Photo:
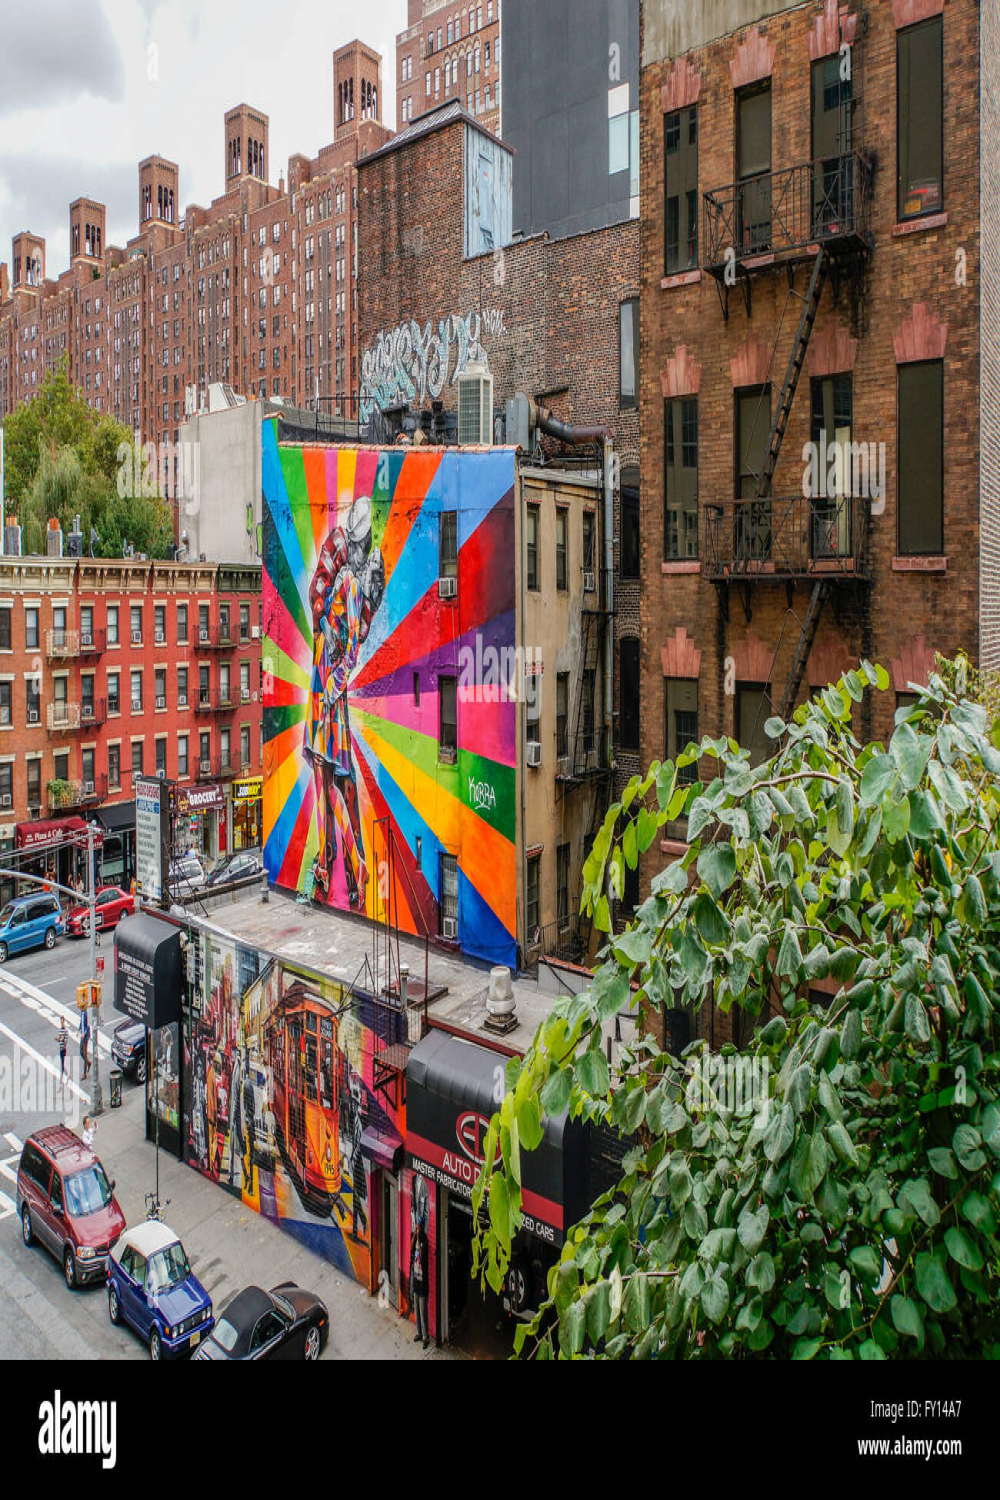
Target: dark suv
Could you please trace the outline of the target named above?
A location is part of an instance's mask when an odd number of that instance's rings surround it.
[[[139,1085],[145,1082],[147,1072],[146,1049],[146,1029],[143,1024],[132,1019],[121,1022],[114,1032],[111,1047],[111,1052],[113,1060],[126,1076],[132,1076]]]
[[[40,1240],[62,1264],[65,1279],[70,1289],[91,1281],[106,1281],[108,1254],[125,1229],[125,1219],[103,1167],[93,1151],[65,1126],[50,1126],[33,1133],[24,1144],[16,1180],[16,1201],[25,1246]]]

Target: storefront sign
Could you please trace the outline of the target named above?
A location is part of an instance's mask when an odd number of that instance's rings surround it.
[[[262,778],[252,778],[248,779],[235,780],[232,785],[232,794],[234,802],[252,801],[260,799],[262,795],[263,782]]]
[[[183,816],[225,807],[225,790],[217,785],[210,786],[185,788],[177,792],[177,811]]]
[[[145,898],[152,901],[161,901],[163,893],[163,871],[169,860],[169,808],[167,786],[157,779],[136,782],[136,890]]]
[[[181,963],[179,931],[166,923],[144,913],[122,919],[115,933],[115,1009],[151,1029],[177,1022],[180,1014]]]

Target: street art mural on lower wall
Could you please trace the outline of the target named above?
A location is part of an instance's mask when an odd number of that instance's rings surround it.
[[[379,450],[277,445],[275,423],[264,423],[264,858],[270,881],[322,904],[393,922],[414,935],[456,937],[465,952],[495,964],[516,965],[516,776],[517,682],[496,667],[515,658],[514,457],[512,451]]]
[[[403,1110],[374,1085],[378,1056],[400,1036],[406,1019],[364,996],[346,996],[338,983],[304,978],[270,960],[262,969],[257,951],[204,933],[198,936],[199,981],[186,1026],[185,1154],[191,1165],[372,1290],[373,1203],[371,1164],[361,1146],[365,1131],[398,1146],[404,1138]]]

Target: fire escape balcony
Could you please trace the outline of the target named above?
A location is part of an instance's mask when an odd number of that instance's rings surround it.
[[[49,732],[58,733],[64,733],[78,730],[81,726],[81,706],[79,702],[73,702],[62,700],[57,700],[48,704],[46,708],[46,721]]]
[[[842,579],[866,582],[870,579],[867,498],[817,498],[800,495],[789,498],[776,497],[741,499],[704,506],[704,565],[706,576],[714,583],[775,583]]]
[[[237,773],[231,755],[218,754],[213,756],[200,759],[197,764],[196,780],[205,782],[231,779]]]
[[[105,647],[106,632],[90,630],[86,631],[75,629],[51,629],[46,632],[46,654],[49,660],[63,660],[81,657],[94,657],[103,654]]]
[[[213,627],[199,627],[197,641],[198,648],[202,650],[221,651],[230,651],[235,649],[237,642],[231,625],[224,628],[221,624]]]
[[[813,260],[822,245],[835,275],[837,262],[869,254],[872,246],[872,166],[858,151],[841,156],[803,163],[708,191],[704,194],[704,269],[717,280],[721,296],[738,283],[750,309],[750,278],[776,266],[786,266],[792,275],[796,264]],[[728,317],[728,300],[724,300],[724,312]]]
[[[233,713],[237,705],[237,696],[235,691],[231,688],[227,690],[218,689],[213,691],[199,691],[195,706],[195,715],[229,715]]]

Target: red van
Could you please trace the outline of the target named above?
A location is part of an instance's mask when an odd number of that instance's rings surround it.
[[[16,1180],[16,1201],[25,1246],[40,1241],[60,1260],[67,1285],[71,1288],[93,1281],[105,1282],[108,1255],[126,1227],[125,1217],[114,1195],[114,1180],[109,1180],[97,1156],[66,1126],[50,1126],[33,1133],[24,1144]]]

